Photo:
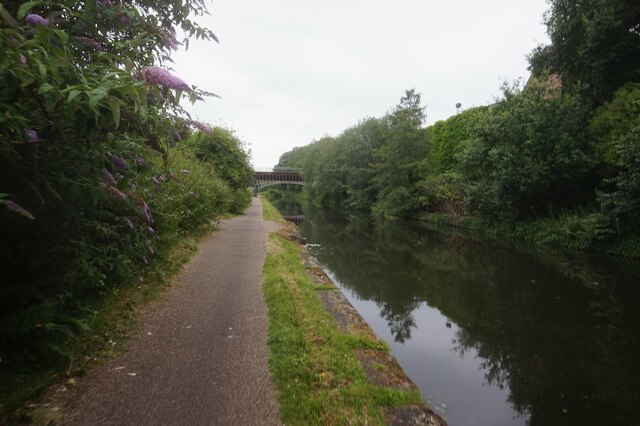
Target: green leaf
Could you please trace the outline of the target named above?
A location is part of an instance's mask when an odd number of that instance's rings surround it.
[[[47,83],[43,83],[40,87],[38,91],[39,94],[43,94],[48,92],[54,89],[54,88],[51,84]]]
[[[97,88],[92,90],[89,95],[89,104],[90,108],[95,109],[99,102],[106,96],[108,92],[107,88],[103,87],[99,87]]]
[[[9,13],[4,7],[1,3],[0,6],[0,15],[4,20],[6,24],[14,28],[15,28],[19,25],[17,23]]]
[[[39,61],[37,62],[40,75],[43,79],[46,78],[47,73],[47,69],[45,65]]]
[[[33,1],[22,4],[18,9],[17,16],[18,21],[19,20],[23,20],[30,10],[35,7],[43,4],[45,2],[41,1]]]
[[[81,92],[79,90],[75,90],[75,89],[70,91],[67,99],[67,103],[71,103]]]
[[[116,129],[119,125],[120,117],[120,105],[119,101],[115,98],[110,98],[106,100],[106,102],[113,117],[113,119]]]

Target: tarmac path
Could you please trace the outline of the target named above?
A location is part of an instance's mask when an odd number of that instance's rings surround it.
[[[267,363],[269,352],[267,344],[267,312],[261,287],[261,274],[266,252],[267,235],[274,225],[263,220],[261,202],[255,197],[245,215],[222,221],[220,229],[206,238],[198,252],[178,277],[175,289],[144,319],[139,331],[129,341],[124,352],[101,366],[69,390],[71,397],[62,409],[61,424],[76,425],[266,425],[279,424],[279,409]]]

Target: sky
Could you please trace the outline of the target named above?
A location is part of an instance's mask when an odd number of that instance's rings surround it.
[[[455,104],[460,102],[464,108],[492,103],[498,95],[502,81],[528,78],[526,55],[536,46],[548,42],[542,16],[547,7],[546,0],[310,0],[218,0],[208,4],[212,16],[198,17],[198,22],[214,31],[221,44],[191,40],[188,50],[181,49],[173,55],[175,73],[189,84],[220,95],[221,99],[211,98],[193,105],[185,104],[187,110],[198,120],[233,129],[252,151],[252,163],[256,169],[269,169],[277,163],[280,155],[294,147],[306,145],[326,135],[335,136],[367,117],[381,117],[398,103],[405,90],[415,88],[426,107],[427,125],[456,114]]]

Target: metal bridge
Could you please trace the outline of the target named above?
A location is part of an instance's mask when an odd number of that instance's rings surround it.
[[[266,187],[275,185],[284,184],[303,185],[305,184],[300,169],[275,169],[272,171],[255,171],[253,189],[255,193],[256,193]]]

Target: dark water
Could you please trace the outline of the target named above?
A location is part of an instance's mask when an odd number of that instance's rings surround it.
[[[348,220],[315,211],[308,211],[301,228],[312,250],[355,307],[381,337],[389,343],[394,355],[431,404],[452,425],[640,425],[640,264],[624,259],[578,254],[542,254],[495,243],[482,242],[461,233],[443,233],[422,225],[387,222],[378,224],[357,216]]]

